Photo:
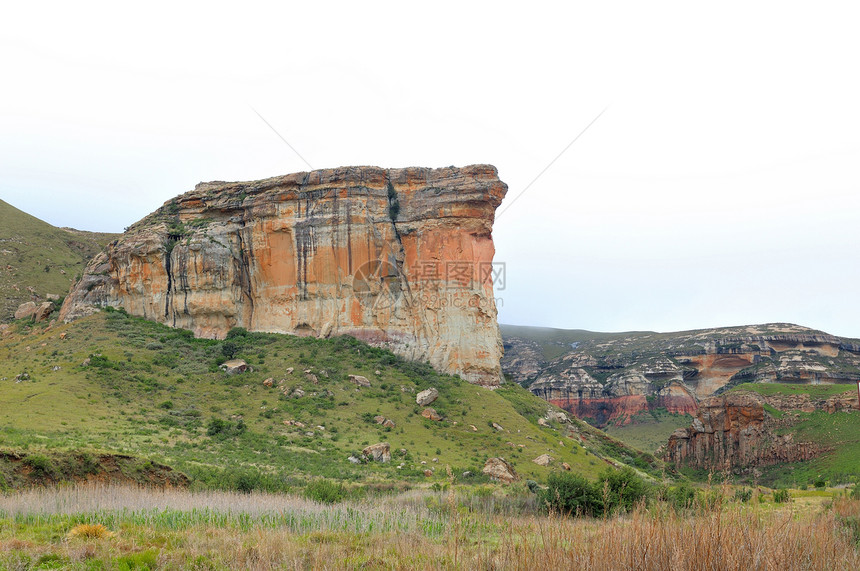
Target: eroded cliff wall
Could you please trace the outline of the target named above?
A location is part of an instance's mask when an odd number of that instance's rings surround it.
[[[439,370],[460,375],[474,383],[489,386],[500,384],[502,347],[492,286],[493,243],[491,233],[495,211],[508,189],[491,165],[474,165],[469,167],[384,169],[375,167],[351,167],[299,173],[254,182],[202,183],[131,227],[123,236],[95,258],[65,301],[61,317],[67,321],[109,305],[133,314],[192,331],[199,337],[221,338],[235,325],[258,331],[320,336],[351,335],[414,360],[427,360]]]
[[[507,336],[503,371],[516,381],[526,382],[533,393],[599,427],[636,421],[637,415],[661,409],[671,413],[695,414],[699,401],[743,383],[838,384],[854,386],[860,378],[860,353],[857,342],[790,324],[761,325],[663,334],[649,333],[607,334],[571,332],[579,340],[565,344],[564,332],[557,332],[551,345],[537,333],[534,339],[523,338],[524,328],[520,328],[520,336]],[[551,360],[544,358],[548,347],[561,355]]]
[[[782,430],[791,424],[778,421],[765,412],[763,405],[766,401],[765,397],[753,392],[739,391],[704,399],[690,427],[676,430],[671,436],[664,450],[664,459],[679,467],[683,465],[712,470],[748,470],[755,467],[808,460],[817,456],[827,449],[822,445],[812,442],[797,441],[790,430]]]

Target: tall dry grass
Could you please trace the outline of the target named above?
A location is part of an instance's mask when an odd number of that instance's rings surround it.
[[[560,516],[504,516],[467,510],[450,492],[443,496],[412,492],[371,503],[324,506],[299,498],[262,494],[253,495],[107,488],[36,490],[0,499],[0,567],[12,567],[16,557],[53,553],[62,555],[71,567],[84,567],[91,559],[102,560],[107,568],[114,568],[118,557],[141,550],[152,553],[159,567],[213,569],[423,569],[745,570],[860,569],[859,501],[839,497],[828,510],[798,512],[787,506],[728,503],[682,515],[662,504],[637,508],[628,516],[600,519],[573,519]],[[113,538],[84,542],[74,540],[40,541],[37,534],[28,539],[19,536],[37,512],[46,522],[69,526],[85,509],[95,516],[123,511],[127,516],[116,520]],[[231,514],[230,518],[193,521],[177,526],[150,526],[140,514],[166,509],[186,513],[208,508],[209,513]],[[275,520],[271,514],[296,512],[314,515],[318,528],[297,528],[286,518]],[[354,519],[364,523],[350,526],[328,525],[338,518],[319,514],[344,513],[349,509],[361,514]],[[382,520],[399,522],[398,526],[367,525]]]

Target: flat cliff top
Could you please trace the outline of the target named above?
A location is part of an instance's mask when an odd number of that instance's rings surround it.
[[[388,194],[389,199],[396,197],[398,193],[420,194],[417,205],[443,205],[453,203],[481,203],[489,207],[484,214],[491,223],[495,211],[507,192],[507,185],[499,179],[497,167],[486,164],[475,164],[462,167],[451,166],[438,168],[422,167],[384,168],[376,166],[348,166],[298,172],[252,181],[214,181],[198,183],[194,189],[166,201],[160,208],[128,228],[132,232],[148,228],[177,214],[198,217],[216,212],[222,215],[249,210],[275,202],[292,199],[315,200],[324,198],[335,190]],[[417,221],[428,214],[427,209],[414,209],[400,212],[398,222]]]
[[[231,182],[219,181],[201,182],[191,191],[182,196],[192,196],[210,193],[214,190],[219,192],[256,193],[275,188],[290,188],[307,191],[323,185],[354,185],[371,184],[376,181],[389,179],[395,182],[407,182],[429,186],[448,187],[469,179],[498,179],[498,171],[495,166],[486,164],[476,164],[462,167],[451,166],[438,168],[422,167],[384,168],[376,166],[348,166],[299,172],[251,181],[241,181]]]

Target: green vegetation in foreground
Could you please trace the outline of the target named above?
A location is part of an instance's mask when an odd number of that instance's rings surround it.
[[[31,300],[30,286],[44,300],[46,294],[65,295],[76,275],[82,275],[87,261],[118,235],[60,229],[19,210],[0,199],[0,293],[0,321],[10,319],[18,305]]]
[[[559,494],[532,493],[522,483],[512,486],[448,486],[442,491],[418,490],[395,494],[378,494],[365,500],[323,505],[285,494],[239,494],[101,486],[30,489],[0,497],[0,568],[127,569],[369,568],[392,569],[454,568],[473,569],[589,568],[596,561],[606,569],[625,569],[635,560],[640,570],[697,569],[715,553],[743,568],[754,568],[765,559],[776,568],[795,568],[798,561],[810,569],[852,569],[860,562],[860,499],[857,492],[778,490],[768,491],[727,486],[655,488],[625,470],[605,473],[600,487],[567,473],[552,476]],[[577,513],[561,506],[546,516],[537,496],[574,500],[582,493],[604,514],[601,519],[559,516],[560,511]]]
[[[656,475],[661,467],[651,456],[634,451],[578,421],[569,426],[538,427],[537,419],[549,405],[515,384],[492,392],[451,376],[437,374],[429,365],[410,362],[346,336],[329,340],[233,330],[226,341],[195,339],[190,333],[109,310],[72,323],[53,327],[16,323],[17,333],[0,342],[0,435],[5,447],[27,452],[92,450],[128,454],[171,466],[189,475],[198,486],[246,489],[287,490],[315,476],[351,481],[425,480],[424,470],[434,470],[431,479],[446,479],[446,464],[464,481],[482,482],[481,469],[487,457],[501,456],[512,462],[522,477],[542,481],[563,462],[592,480],[607,464],[601,457],[608,455]],[[346,458],[377,442],[391,443],[392,462],[353,464]],[[445,419],[439,423],[422,418],[414,393],[430,387],[438,388],[441,397],[432,405]],[[255,371],[228,377],[217,366],[232,354],[247,361]],[[369,378],[373,387],[363,389],[348,381],[350,373]],[[550,467],[539,466],[530,461],[545,452],[556,459]],[[395,421],[395,428],[384,428],[372,420],[377,414]],[[16,374],[28,372],[31,380],[15,383]],[[505,429],[501,433],[490,426],[495,422]],[[284,421],[298,421],[305,426],[286,425]],[[271,377],[274,388],[262,383]],[[297,388],[305,394],[295,398]]]

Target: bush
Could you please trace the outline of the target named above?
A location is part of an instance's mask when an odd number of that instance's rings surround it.
[[[681,484],[667,492],[666,497],[669,504],[678,511],[692,508],[697,499],[697,492],[695,488],[687,484]]]
[[[232,327],[228,332],[225,339],[232,339],[238,337],[247,337],[249,333],[248,330],[242,327]]]
[[[74,526],[67,535],[68,538],[96,539],[112,537],[114,534],[110,531],[102,524],[89,524],[84,523]]]
[[[52,476],[54,472],[53,466],[51,460],[45,456],[37,454],[32,454],[23,459],[23,463],[31,468],[37,475],[46,476]]]
[[[776,489],[773,493],[773,499],[774,503],[785,503],[790,501],[791,497],[789,491],[786,489]]]
[[[241,435],[246,431],[247,427],[242,419],[234,423],[216,418],[212,418],[207,425],[207,435],[211,437],[219,437],[223,438]]]
[[[228,359],[232,359],[238,351],[238,346],[234,342],[230,341],[225,341],[221,347],[221,351],[222,355]]]
[[[604,509],[609,512],[620,511],[630,511],[638,502],[647,502],[650,492],[648,484],[630,467],[625,467],[620,470],[609,468],[600,475],[597,485],[604,501]]]
[[[753,493],[751,489],[744,488],[736,490],[734,495],[734,499],[742,503],[746,503],[750,501]]]
[[[822,479],[818,479],[814,481],[814,487],[818,489],[822,489],[826,487],[826,481]]]
[[[549,475],[546,489],[539,492],[538,499],[541,507],[549,511],[556,511],[568,515],[583,515],[598,516],[603,514],[603,500],[595,485],[582,476],[574,473],[561,473]]]
[[[316,480],[309,483],[304,491],[304,495],[309,499],[322,503],[334,503],[342,501],[346,498],[346,488],[340,483],[336,484],[327,480]]]

